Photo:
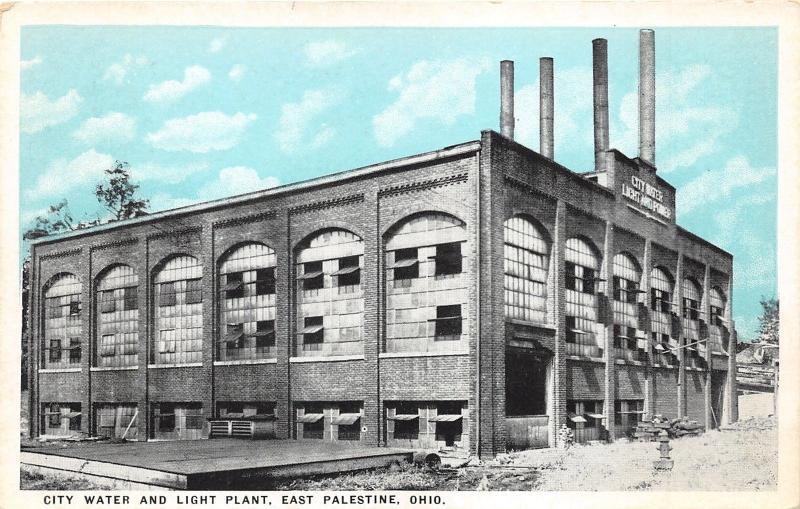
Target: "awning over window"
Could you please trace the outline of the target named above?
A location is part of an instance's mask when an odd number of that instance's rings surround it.
[[[432,417],[427,420],[430,422],[453,422],[462,419],[462,415],[458,414],[445,414],[443,415],[439,415]]]
[[[312,279],[322,275],[324,271],[312,271],[314,272],[305,273],[297,276],[298,281],[299,280]]]
[[[75,411],[67,413],[63,416],[66,417],[68,419],[72,419],[76,417],[81,416],[81,412],[76,412]]]
[[[582,415],[578,415],[571,413],[570,412],[569,417],[569,418],[572,422],[577,423],[586,423],[587,421]]]
[[[235,413],[228,413],[220,417],[223,419],[232,419],[241,418],[244,416],[243,412],[239,412]]]
[[[314,423],[324,418],[324,414],[320,413],[308,413],[297,417],[297,423]]]
[[[302,334],[309,334],[316,333],[322,330],[323,329],[323,325],[312,325],[304,327],[299,333]]]
[[[602,414],[598,413],[586,413],[585,416],[588,417],[595,419],[602,419],[606,417]]]
[[[420,418],[418,414],[397,414],[395,415],[387,418],[390,420],[403,421],[408,421]]]
[[[332,424],[341,425],[351,425],[355,423],[362,416],[358,413],[348,413],[344,414],[337,416],[332,419]]]
[[[347,266],[349,267],[344,267],[332,273],[331,276],[339,276],[349,274],[358,271],[362,267],[358,266]]]
[[[398,260],[391,264],[388,268],[392,269],[410,267],[416,264],[420,261],[415,258],[411,259],[404,259]]]

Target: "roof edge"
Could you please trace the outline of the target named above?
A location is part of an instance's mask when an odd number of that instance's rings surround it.
[[[478,152],[482,146],[480,140],[474,140],[432,151],[417,154],[340,172],[325,175],[311,179],[244,194],[218,199],[161,211],[134,218],[106,223],[98,226],[42,237],[30,241],[31,246],[39,246],[67,239],[109,231],[128,226],[147,224],[168,218],[203,212],[230,205],[246,203],[250,201],[311,189],[315,187],[357,179],[368,175],[472,153]]]

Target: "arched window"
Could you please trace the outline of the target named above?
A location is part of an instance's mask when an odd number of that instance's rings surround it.
[[[447,214],[430,212],[412,216],[402,221],[388,233],[385,240],[386,294],[386,313],[385,352],[419,352],[458,351],[465,348],[463,342],[467,312],[467,296],[468,282],[464,276],[464,259],[466,236],[465,224],[460,220]]]
[[[82,333],[81,314],[82,310],[81,299],[82,284],[76,275],[64,273],[57,276],[47,284],[44,296],[44,325],[43,364],[44,368],[58,368],[79,367],[81,360],[81,347]]]
[[[656,266],[650,273],[651,297],[651,333],[658,359],[666,363],[671,363],[674,358],[674,353],[668,355],[677,345],[676,338],[673,338],[672,322],[673,302],[673,277],[664,269]]]
[[[726,300],[722,291],[716,287],[710,289],[709,298],[709,311],[710,315],[709,324],[709,332],[711,341],[712,351],[720,353],[724,353],[728,351],[727,322],[725,315]]]
[[[699,343],[700,337],[699,322],[703,314],[701,308],[701,290],[699,285],[691,279],[685,277],[682,287],[683,293],[682,312],[686,350],[686,356],[691,361],[698,357],[698,352],[701,348]]]
[[[338,228],[319,233],[304,243],[298,250],[296,257],[297,287],[297,312],[295,356],[329,356],[362,354],[363,350],[362,334],[364,305],[361,284],[361,269],[363,265],[363,241],[353,233]]]
[[[217,352],[217,359],[221,361],[270,358],[275,357],[275,277],[276,255],[272,249],[262,244],[250,243],[236,248],[225,257],[220,267],[219,276],[220,296],[218,302],[220,330]]]
[[[639,284],[641,276],[641,272],[637,263],[631,256],[625,253],[619,253],[612,259],[613,273],[612,285],[613,291],[614,343],[618,357],[630,360],[643,360],[646,347],[646,336],[643,336],[644,332],[638,332],[638,320]]]
[[[199,260],[191,256],[181,255],[169,259],[154,277],[154,290],[155,328],[154,333],[153,362],[157,364],[181,364],[202,362],[203,316],[202,267]]]
[[[602,337],[596,333],[598,317],[597,300],[596,294],[600,283],[598,276],[600,260],[594,248],[585,241],[578,238],[571,238],[566,241],[565,258],[565,296],[566,308],[565,312],[566,328],[567,354],[602,357]]]
[[[512,217],[505,222],[504,231],[504,266],[505,314],[506,318],[514,318],[542,324],[547,323],[547,284],[549,260],[549,245],[539,228],[531,222],[521,217]]]
[[[96,283],[97,322],[94,358],[94,365],[101,367],[113,367],[134,366],[138,364],[139,319],[138,298],[138,277],[130,266],[120,265],[107,271]]]

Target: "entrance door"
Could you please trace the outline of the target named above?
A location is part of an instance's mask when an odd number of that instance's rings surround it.
[[[548,422],[547,409],[548,387],[548,365],[551,357],[539,352],[513,348],[508,348],[506,356],[506,422],[507,448],[514,449],[548,447]]]
[[[711,406],[712,412],[711,421],[708,426],[711,428],[718,428],[722,423],[722,416],[724,408],[724,398],[725,386],[727,379],[727,371],[712,370],[711,375]]]

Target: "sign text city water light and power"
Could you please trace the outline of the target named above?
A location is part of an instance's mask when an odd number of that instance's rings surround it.
[[[633,201],[639,205],[656,213],[665,218],[670,219],[672,215],[672,210],[663,204],[663,191],[649,184],[637,176],[631,175],[631,184],[622,182],[622,195]]]

